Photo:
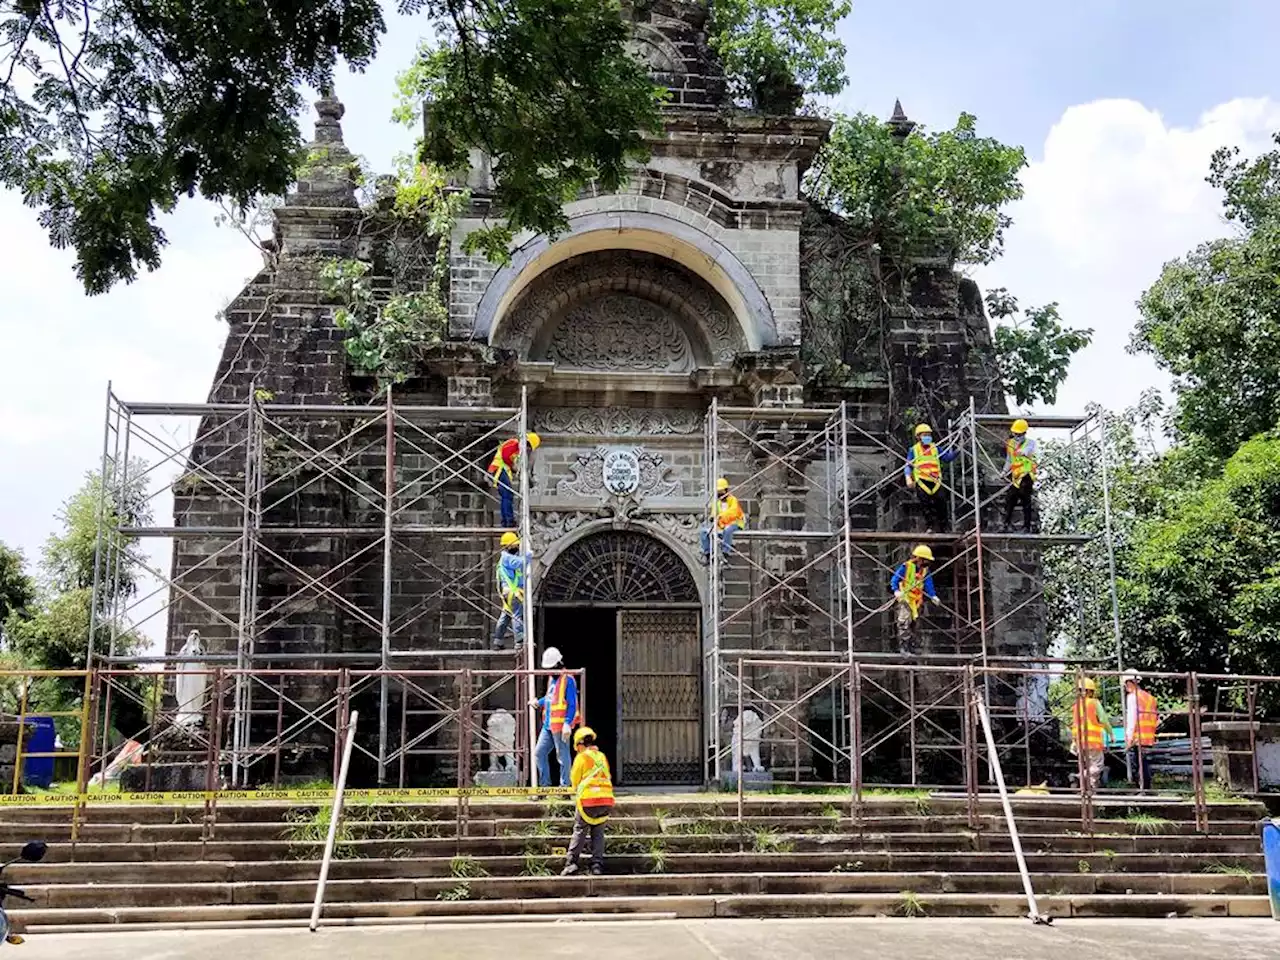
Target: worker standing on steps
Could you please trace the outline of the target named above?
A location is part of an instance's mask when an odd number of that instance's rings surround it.
[[[1152,776],[1148,751],[1155,743],[1159,717],[1156,697],[1141,687],[1142,678],[1136,670],[1130,669],[1124,672],[1124,719],[1125,745],[1129,770],[1132,778],[1141,791],[1151,790]]]
[[[1097,696],[1096,682],[1091,678],[1083,678],[1078,681],[1078,693],[1072,709],[1072,753],[1079,757],[1091,790],[1098,788],[1105,765],[1105,753],[1106,733],[1110,726],[1110,721]]]
[[[498,491],[502,526],[513,529],[517,524],[514,502],[515,492],[514,474],[519,465],[520,442],[517,438],[512,437],[502,442],[496,450],[487,470],[493,477],[493,483]],[[535,432],[528,432],[526,436],[526,444],[530,458],[540,445],[540,436]]]
[[[521,648],[524,642],[524,624],[523,607],[525,600],[526,564],[530,557],[521,554],[520,540],[514,532],[505,532],[501,538],[501,551],[496,568],[497,587],[502,603],[502,612],[497,622],[492,640],[492,646],[495,650],[503,648],[506,633],[514,631],[516,649]]]
[[[947,512],[943,494],[942,463],[953,461],[957,455],[953,450],[940,450],[934,443],[931,426],[922,422],[915,427],[916,442],[908,451],[904,471],[904,482],[909,489],[914,489],[925,519],[927,533],[945,532],[947,528]]]
[[[560,785],[567,788],[570,784],[570,743],[573,731],[580,721],[576,682],[568,672],[563,672],[549,679],[546,695],[530,702],[530,706],[542,709],[542,725],[535,747],[534,754],[539,786],[551,786],[550,757],[553,748],[557,755]],[[556,647],[547,647],[542,656],[541,665],[542,670],[553,670],[563,665],[562,655]]]
[[[936,605],[940,604],[929,567],[935,559],[931,550],[927,545],[919,545],[914,548],[911,558],[898,566],[890,581],[890,588],[897,602],[896,613],[896,630],[900,652],[904,654],[916,654],[920,612],[926,597]]]
[[[1038,448],[1035,440],[1027,437],[1028,422],[1020,418],[1011,423],[1011,437],[1005,442],[1005,455],[1004,474],[1010,477],[1010,485],[1005,501],[1004,526],[1009,530],[1015,505],[1021,504],[1023,520],[1023,532],[1032,533],[1033,505],[1033,490],[1038,468]]]
[[[606,757],[598,748],[594,731],[585,725],[574,734],[573,741],[577,755],[571,770],[571,785],[574,791],[576,812],[574,826],[562,876],[570,876],[580,872],[578,861],[589,833],[591,841],[590,873],[594,876],[603,875],[605,836],[605,825],[614,805],[614,799],[610,768]]]
[[[745,527],[745,515],[736,497],[731,494],[729,481],[721,476],[716,483],[716,502],[713,510],[714,518],[713,522],[718,532],[722,548],[722,556],[727,557],[732,554],[732,543],[737,532]],[[708,563],[710,559],[712,529],[710,523],[701,530],[701,542],[703,562]]]

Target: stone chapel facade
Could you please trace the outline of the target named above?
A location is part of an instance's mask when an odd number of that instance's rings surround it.
[[[711,487],[708,406],[810,408],[844,403],[863,434],[852,482],[865,491],[899,468],[910,416],[955,417],[975,394],[981,412],[1002,412],[1004,400],[990,390],[989,331],[976,288],[943,260],[920,258],[897,296],[842,322],[828,345],[853,372],[838,388],[814,380],[809,370],[818,319],[830,312],[840,227],[802,198],[801,182],[828,129],[825,120],[804,116],[764,117],[732,111],[703,31],[705,7],[685,0],[656,0],[635,23],[634,50],[672,92],[663,133],[651,140],[652,158],[617,195],[589,192],[566,207],[570,230],[560,238],[522,238],[505,267],[462,253],[461,238],[487,215],[488,168],[478,155],[470,175],[471,210],[458,224],[449,266],[449,342],[424,354],[419,374],[394,392],[396,404],[468,409],[517,406],[527,391],[531,427],[543,437],[530,475],[531,545],[537,556],[536,643],[560,645],[571,665],[587,666],[589,715],[607,717],[622,783],[701,783],[709,777],[711,728],[732,723],[727,699],[713,697],[709,663],[708,579],[697,542]],[[337,100],[321,99],[315,137],[328,160],[307,174],[277,214],[275,259],[228,308],[229,334],[210,403],[243,404],[254,389],[278,404],[378,404],[350,364],[317,279],[325,258],[360,256],[359,210],[349,178]],[[365,542],[343,530],[380,520],[360,485],[383,489],[378,441],[320,417],[299,424],[315,449],[370,450],[345,479],[322,474],[306,463],[289,472],[288,497],[267,498],[261,519],[314,532],[274,539],[253,571],[256,585],[255,657],[377,651],[383,569],[359,558]],[[477,537],[442,537],[410,529],[394,538],[398,573],[389,596],[398,649],[484,651],[495,614],[490,564],[495,545]],[[743,488],[752,530],[816,531],[830,527],[832,507],[812,492],[831,468],[819,455],[798,459],[793,471],[771,469],[767,451],[785,450],[813,424],[744,418],[741,430],[717,439],[721,472]],[[831,610],[838,576],[819,565],[724,628],[720,645],[762,651],[845,651],[817,611]],[[242,638],[234,626],[245,568],[235,550],[211,559],[212,548],[195,534],[176,540],[173,578],[196,566],[214,572],[173,603],[170,647],[200,628],[211,650],[233,651]],[[398,520],[409,528],[496,527],[495,502],[473,486],[431,481],[426,440],[397,450],[398,482],[407,483],[418,465],[423,494],[406,498]],[[745,564],[725,570],[724,594],[741,606],[816,556],[817,540],[744,541]],[[852,522],[863,531],[908,532],[918,523],[899,484],[889,483],[858,502]],[[865,542],[852,566],[858,593],[872,605],[887,601],[887,572],[911,544]],[[238,509],[206,486],[177,491],[176,524],[193,528],[239,523]],[[992,617],[1012,608],[1038,555],[1024,548],[1005,572],[989,570]],[[993,650],[1020,654],[1041,653],[1043,638],[1030,614],[1010,618],[992,635]],[[493,448],[474,445],[483,429],[461,416],[436,435],[482,471]],[[236,435],[232,413],[209,414],[192,458],[211,465]],[[617,497],[605,484],[604,461],[620,449],[639,474],[630,493]],[[858,651],[893,650],[890,614],[859,622]],[[327,586],[305,601],[281,602],[303,573]],[[973,654],[973,637],[940,630],[932,645]],[[783,691],[793,679],[759,676],[755,687]],[[971,590],[944,574],[940,589]]]

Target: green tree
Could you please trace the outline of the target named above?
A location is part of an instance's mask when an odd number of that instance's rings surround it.
[[[25,558],[21,552],[0,542],[0,641],[4,636],[4,624],[11,615],[20,618],[25,615],[36,599],[36,586],[34,580],[25,570]]]
[[[846,47],[834,34],[836,26],[852,9],[848,0],[717,0],[711,4],[709,41],[723,63],[730,92],[737,102],[769,114],[788,114],[797,111],[806,93],[813,95],[837,95],[847,84],[844,68]]]
[[[993,332],[994,348],[1005,394],[1021,407],[1038,401],[1053,405],[1060,385],[1065,381],[1073,355],[1091,343],[1093,328],[1076,329],[1063,326],[1056,302],[1037,308],[1027,308],[1020,319],[1017,300],[1002,287],[987,292],[986,299],[989,316],[997,322]]]
[[[805,182],[809,197],[847,219],[890,254],[909,254],[947,242],[958,263],[985,264],[994,261],[1003,251],[1004,234],[1012,222],[1004,207],[1024,195],[1018,174],[1027,163],[1023,149],[977,136],[977,118],[964,112],[953,129],[930,133],[917,126],[905,139],[896,136],[893,127],[870,115],[836,116],[829,139],[816,158]]]
[[[1280,302],[1276,287],[1280,260],[1280,149],[1251,162],[1238,161],[1236,151],[1222,150],[1214,155],[1209,182],[1224,191],[1224,215],[1244,228],[1241,235],[1205,243],[1182,258],[1166,264],[1160,277],[1138,302],[1140,320],[1132,334],[1129,350],[1150,355],[1172,376],[1176,404],[1174,422],[1178,437],[1205,445],[1216,457],[1227,458],[1242,441],[1275,427],[1280,420]]]
[[[303,144],[297,120],[302,107],[301,84],[326,87],[339,57],[359,70],[372,59],[384,22],[378,0],[331,0],[321,3],[190,0],[175,4],[144,0],[100,0],[69,4],[59,0],[16,0],[0,10],[0,184],[16,189],[36,211],[54,246],[76,251],[76,274],[91,295],[135,278],[138,268],[156,269],[167,238],[155,222],[157,213],[171,210],[182,196],[200,195],[243,208],[261,194],[282,194],[293,180]]]

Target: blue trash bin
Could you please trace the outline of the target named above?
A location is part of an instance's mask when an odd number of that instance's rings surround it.
[[[1263,821],[1261,827],[1263,852],[1270,903],[1273,919],[1280,922],[1280,818]]]

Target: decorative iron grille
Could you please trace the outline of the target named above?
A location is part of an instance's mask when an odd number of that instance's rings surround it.
[[[541,598],[544,602],[575,603],[629,604],[660,602],[699,602],[698,592],[689,569],[673,550],[654,538],[641,533],[622,531],[609,531],[588,536],[571,545],[553,564],[542,583]]]

